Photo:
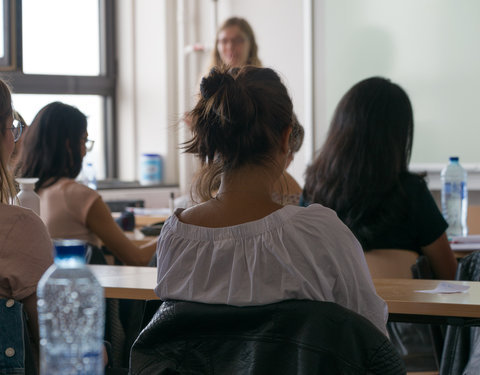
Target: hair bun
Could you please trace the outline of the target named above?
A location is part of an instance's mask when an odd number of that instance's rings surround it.
[[[226,81],[231,80],[233,81],[233,77],[227,72],[223,73],[219,72],[219,70],[215,67],[211,69],[211,70],[208,76],[202,78],[200,86],[200,92],[203,98],[207,100],[213,96]]]

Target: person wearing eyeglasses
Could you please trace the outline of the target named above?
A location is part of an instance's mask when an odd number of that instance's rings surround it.
[[[59,102],[53,102],[41,109],[34,119],[25,138],[22,154],[22,165],[20,171],[21,177],[35,177],[39,179],[36,185],[36,190],[40,197],[40,212],[52,238],[65,238],[80,239],[99,248],[103,243],[119,260],[128,265],[147,265],[154,253],[156,245],[155,241],[140,247],[133,244],[115,222],[108,207],[97,191],[91,189],[75,180],[82,168],[82,162],[86,154],[93,146],[93,141],[88,138],[87,117],[75,107]]]
[[[0,298],[11,299],[21,302],[28,318],[28,330],[33,350],[34,360],[38,369],[38,325],[36,303],[36,290],[39,279],[42,275],[53,262],[52,243],[46,227],[39,217],[32,210],[11,204],[15,198],[16,192],[10,166],[10,159],[15,148],[15,144],[19,142],[24,127],[22,123],[15,120],[10,91],[7,85],[0,79]],[[7,332],[13,322],[4,320],[4,316],[0,315],[0,324]],[[19,341],[13,345],[23,345],[21,335],[12,338]],[[1,340],[6,337],[0,334],[0,346],[4,347]],[[8,361],[9,357],[5,356],[4,359]]]
[[[21,150],[23,146],[23,139],[26,132],[28,128],[25,121],[21,115],[14,108],[13,113],[13,118],[14,118],[12,127],[12,131],[17,139],[14,149],[10,158],[10,164],[13,175],[16,175],[20,165],[19,166]]]
[[[214,50],[213,48],[210,64],[210,69],[216,66],[227,65],[230,67],[240,67],[244,65],[253,65],[259,67],[263,66],[258,56],[258,49],[253,29],[245,19],[236,17],[230,17],[221,26],[217,32]]]

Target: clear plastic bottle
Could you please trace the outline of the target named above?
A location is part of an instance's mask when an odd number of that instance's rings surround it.
[[[92,162],[87,162],[84,166],[83,177],[84,175],[84,184],[90,188],[96,191],[97,187],[96,171]]]
[[[450,163],[441,171],[442,191],[441,198],[443,215],[449,226],[447,229],[447,236],[451,238],[455,236],[465,236],[468,234],[467,221],[468,196],[467,187],[467,174],[464,168],[460,165],[458,157],[450,157]]]
[[[44,274],[39,282],[37,290],[37,301],[40,336],[40,375],[92,375],[103,374],[103,344],[105,309],[103,290],[101,286],[85,264],[85,245],[82,241],[74,240],[55,240],[55,262]]]
[[[40,215],[40,197],[36,194],[34,190],[35,184],[38,180],[38,178],[18,178],[15,180],[19,183],[20,191],[17,195],[18,203],[21,207],[28,208],[35,212],[38,215]]]

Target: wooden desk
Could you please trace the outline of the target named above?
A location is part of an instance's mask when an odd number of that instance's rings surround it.
[[[88,265],[88,266],[100,283],[104,289],[106,299],[107,298],[129,299],[138,300],[149,300],[158,299],[153,290],[156,285],[156,281],[157,271],[155,267],[114,266],[102,265]]]
[[[443,294],[430,294],[414,292],[418,290],[434,289],[438,284],[439,280],[389,279],[375,279],[374,283],[378,294],[387,302],[391,321],[399,321],[458,324],[460,319],[462,321],[468,318],[480,319],[480,282],[469,282],[451,281],[455,283],[471,286],[467,293]],[[104,288],[106,298],[112,298],[146,300],[158,299],[153,290],[156,285],[156,268],[148,267],[114,266],[88,265]]]
[[[151,225],[155,223],[162,222],[166,221],[168,218],[168,216],[144,216],[136,215],[135,218],[135,226],[138,228]]]
[[[417,290],[425,290],[434,289],[438,284],[440,280],[396,279],[373,279],[378,294],[387,302],[389,311],[389,320],[394,321],[398,321],[458,324],[458,319],[463,320],[467,318],[480,319],[480,282],[448,281],[455,284],[467,285],[471,288],[465,293],[443,294],[431,294],[415,292]]]

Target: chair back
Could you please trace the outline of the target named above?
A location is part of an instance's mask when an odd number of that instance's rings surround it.
[[[467,221],[468,233],[471,234],[480,234],[480,205],[470,205],[468,206],[467,215]]]
[[[365,252],[365,256],[372,278],[412,278],[412,273],[411,268],[416,262],[418,257],[418,253],[410,250],[398,249],[374,249]]]
[[[130,360],[130,374],[135,375],[187,373],[210,374],[349,374],[363,373],[388,375],[405,374],[406,370],[400,357],[387,338],[367,319],[334,303],[302,300],[291,300],[262,306],[239,307],[180,301],[167,301],[163,303],[148,325],[141,333],[133,345]]]

